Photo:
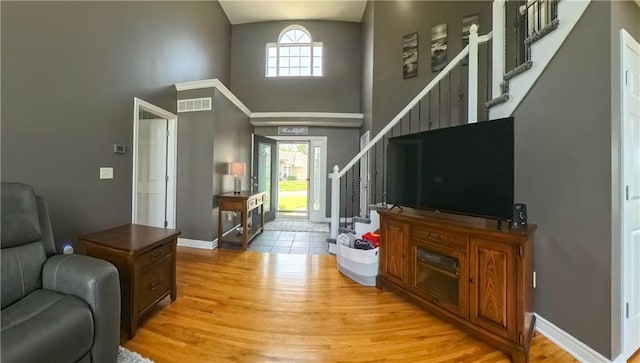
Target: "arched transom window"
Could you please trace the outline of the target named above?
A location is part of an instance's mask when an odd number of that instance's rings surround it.
[[[268,43],[266,47],[266,77],[273,77],[302,76],[322,76],[322,57],[323,51],[321,42],[313,42],[310,34],[304,27],[297,25],[291,25],[282,30],[277,43]]]

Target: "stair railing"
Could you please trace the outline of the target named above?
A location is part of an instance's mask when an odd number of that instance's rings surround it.
[[[364,157],[368,157],[370,150],[382,140],[408,114],[411,121],[411,110],[423,100],[448,74],[468,56],[468,96],[467,123],[477,123],[478,107],[478,73],[479,44],[487,42],[492,39],[492,32],[482,36],[478,36],[478,28],[475,24],[470,27],[469,44],[453,58],[441,72],[437,75],[383,128],[362,148],[358,154],[341,169],[336,164],[330,176],[331,182],[331,209],[330,238],[336,239],[340,226],[340,194],[341,178]],[[355,170],[351,181],[355,180]],[[384,158],[384,143],[383,146],[383,160]],[[356,186],[352,186],[353,193]]]

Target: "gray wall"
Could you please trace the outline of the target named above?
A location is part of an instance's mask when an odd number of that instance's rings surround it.
[[[621,218],[620,213],[621,207],[620,203],[621,197],[619,160],[620,140],[621,134],[620,128],[621,120],[620,103],[621,99],[620,46],[620,29],[625,29],[640,43],[640,7],[633,1],[628,1],[611,1],[611,8],[611,113],[611,138],[612,158],[611,162],[612,182],[611,186],[613,195],[611,208],[612,232],[612,279],[613,283],[612,288],[612,331],[611,335],[612,357],[616,356],[622,350],[621,319],[620,321],[622,303],[620,294],[622,281],[620,267],[622,266],[621,255]]]
[[[248,117],[217,90],[212,104],[215,111],[213,169],[213,195],[234,191],[234,181],[232,176],[228,175],[228,163],[236,161],[247,163],[247,175],[251,169],[251,136],[253,128]],[[218,214],[217,201],[214,197],[213,222],[213,230],[217,237],[218,229]],[[223,221],[223,231],[227,231],[241,221],[238,217],[228,221],[225,217]],[[242,190],[250,190],[249,175],[242,178]]]
[[[362,19],[362,56],[361,109],[363,116],[363,124],[361,128],[362,133],[371,129],[372,123],[373,93],[374,93],[373,82],[374,60],[374,2],[368,0]]]
[[[131,151],[132,140],[133,96],[138,97],[171,111],[175,111],[176,94],[173,83],[208,78],[219,78],[225,82],[229,82],[229,23],[218,2],[1,2],[2,95],[2,180],[30,183],[49,202],[57,244],[75,240],[80,234],[131,221],[132,154],[117,155],[112,152],[114,143],[127,145]],[[114,166],[114,180],[98,180],[100,166]]]
[[[359,23],[324,21],[278,21],[247,24],[233,25],[231,33],[231,91],[253,112],[307,111],[312,112],[360,112],[361,60],[361,28]],[[265,73],[265,43],[276,42],[281,31],[290,24],[298,24],[304,26],[311,34],[313,41],[323,42],[323,77],[280,77],[266,78]]]
[[[180,114],[178,133],[178,162],[177,225],[183,232],[182,237],[192,239],[210,241],[218,237],[218,212],[216,195],[233,191],[233,178],[227,174],[229,163],[235,161],[246,162],[249,171],[252,127],[248,117],[218,91],[212,88],[178,92],[178,99],[212,97],[212,111],[187,112]],[[236,218],[228,220],[223,218],[223,232],[241,222]],[[244,176],[242,184],[244,190],[249,188],[249,176]]]
[[[443,23],[448,23],[448,61],[452,60],[462,49],[462,17],[476,13],[480,15],[480,35],[488,33],[491,28],[491,1],[375,1],[374,6],[373,85],[372,128],[376,132],[383,127],[424,88],[437,73],[432,73],[430,67],[430,55],[431,27]],[[443,84],[441,95],[435,90],[432,100],[434,127],[438,127],[438,113],[442,114],[441,127],[466,122],[466,97],[458,102],[457,95],[462,80],[462,91],[466,95],[466,77],[467,67],[460,67],[452,72],[451,87],[447,78]],[[418,31],[419,48],[418,53],[418,77],[403,80],[402,69],[402,36]],[[487,60],[485,46],[481,46],[480,67],[481,74],[485,74]],[[480,76],[479,85],[480,100],[486,99],[486,78]],[[443,110],[434,109],[442,96]],[[451,95],[451,117],[448,111],[450,93]],[[422,112],[423,118],[427,117],[426,112]],[[462,111],[462,120],[459,112]]]
[[[214,151],[213,147],[214,137],[214,123],[215,115],[213,111],[188,112],[179,114],[178,137],[178,167],[176,227],[182,230],[182,238],[211,241],[217,232],[214,228],[213,222],[218,220],[213,211],[212,176],[214,172],[213,166]],[[178,99],[209,97],[214,97],[214,88],[192,90],[178,92]]]
[[[611,358],[611,241],[612,229],[610,216],[612,155],[611,150],[611,100],[607,91],[611,89],[610,56],[610,7],[609,2],[591,2],[585,13],[529,93],[515,112],[515,156],[516,166],[515,191],[516,201],[527,203],[529,220],[539,226],[535,239],[535,269],[537,273],[537,287],[535,291],[535,309],[540,315],[605,356]]]
[[[431,73],[430,47],[432,27],[445,22],[448,26],[448,61],[452,60],[462,49],[462,18],[468,15],[480,14],[480,35],[488,33],[492,25],[492,1],[377,1],[369,2],[367,10],[374,14],[365,13],[363,30],[364,58],[371,54],[373,58],[371,104],[363,102],[363,112],[365,116],[363,131],[368,127],[372,129],[371,138],[386,125],[439,73]],[[458,66],[421,102],[420,108],[416,107],[411,111],[411,121],[408,115],[399,125],[394,128],[392,136],[467,123],[467,88],[468,66]],[[402,36],[418,31],[418,77],[403,79],[402,68]],[[383,148],[380,142],[371,155],[377,155],[372,162],[372,170],[378,170],[377,174],[372,175],[371,188],[372,193],[371,202],[379,202],[383,200],[384,179]],[[486,101],[488,50],[487,45],[480,45],[479,66],[480,74],[478,92],[480,100]],[[487,116],[480,101],[478,120],[485,120]],[[373,19],[373,35],[369,34],[371,25],[370,20]],[[373,36],[372,51],[367,44]],[[364,59],[362,64],[369,65],[368,60]],[[363,75],[363,80],[367,82],[367,75]],[[371,120],[366,120],[369,113]],[[367,73],[372,71],[363,69]]]
[[[334,164],[340,167],[344,166],[359,152],[359,130],[356,128],[338,128],[316,127],[309,127],[309,136],[327,136],[327,175],[332,172]],[[255,134],[265,136],[277,136],[277,127],[255,127]],[[331,184],[328,179],[326,193],[326,216],[329,217],[331,209]],[[349,188],[346,195],[351,195],[351,188]],[[341,207],[344,202],[344,196],[342,196]],[[351,176],[350,171],[347,175]],[[352,211],[348,210],[349,214]]]

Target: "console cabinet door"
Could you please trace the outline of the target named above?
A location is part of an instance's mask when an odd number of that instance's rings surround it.
[[[516,324],[516,265],[515,248],[511,244],[473,238],[470,245],[470,318],[471,322],[499,335],[511,340],[515,340]]]
[[[401,286],[407,286],[407,271],[408,269],[406,257],[408,246],[409,225],[404,223],[399,222],[392,220],[383,220],[381,228],[381,271],[382,275]]]

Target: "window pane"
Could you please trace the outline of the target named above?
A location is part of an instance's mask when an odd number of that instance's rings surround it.
[[[314,46],[313,52],[314,54],[312,55],[317,56],[322,56],[322,46]]]
[[[309,47],[300,47],[300,55],[303,56],[310,56],[311,48]]]
[[[290,74],[291,76],[295,76],[300,75],[300,71],[299,68],[291,68],[290,70]]]
[[[293,38],[294,37],[293,30],[291,30],[282,35],[282,36],[279,41],[281,43],[290,43],[294,41]]]
[[[279,72],[280,74],[278,75],[283,76],[288,76],[290,73],[289,68],[280,68],[280,72]]]
[[[314,66],[316,66],[317,67],[322,65],[322,57],[314,57],[313,62]]]
[[[274,57],[278,54],[276,54],[277,50],[275,46],[269,46],[268,49],[268,57]]]
[[[308,57],[301,57],[300,60],[300,66],[305,67],[310,67],[310,58]]]
[[[290,66],[289,57],[281,57],[280,60],[280,66],[284,67],[288,67]]]
[[[267,76],[270,77],[275,77],[276,75],[276,68],[268,68],[267,71]]]
[[[289,47],[281,47],[280,50],[280,56],[288,56],[289,54]]]
[[[276,58],[269,58],[268,61],[268,67],[275,67],[276,65]]]
[[[300,55],[300,47],[290,47],[290,55],[292,56],[296,56]]]
[[[299,67],[300,65],[300,58],[298,57],[290,57],[290,59],[289,66],[294,67]]]
[[[306,33],[302,32],[301,31],[302,35],[298,40],[298,43],[307,43],[311,42],[311,40],[310,38]]]
[[[300,73],[301,76],[310,76],[311,74],[311,68],[305,67],[307,68],[301,68]]]
[[[313,76],[322,76],[322,71],[320,67],[314,67],[313,70]]]

